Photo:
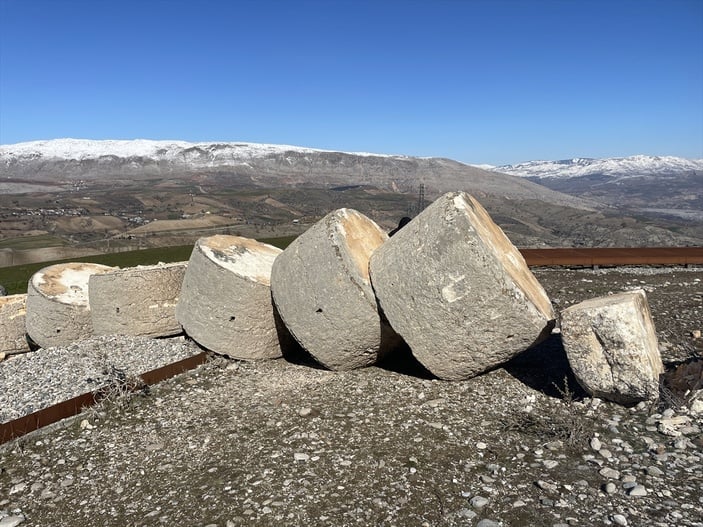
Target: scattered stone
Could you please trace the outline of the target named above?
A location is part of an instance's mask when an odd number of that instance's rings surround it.
[[[663,476],[665,474],[662,470],[655,466],[650,466],[645,469],[647,474],[647,475],[657,477]]]
[[[216,235],[200,239],[196,242],[188,264],[176,310],[176,318],[190,337],[207,349],[233,358],[249,360],[277,358],[282,355],[271,298],[270,284],[271,268],[275,259],[282,252],[278,248],[246,238],[226,235]]]
[[[700,339],[702,334],[701,335],[701,330],[700,330],[696,329],[698,330],[693,330],[691,333],[691,337],[694,339]]]
[[[487,505],[489,501],[487,498],[480,496],[474,496],[470,501],[471,506],[475,508],[481,508]]]
[[[508,360],[549,335],[553,326],[554,313],[548,297],[519,252],[478,202],[466,193],[446,193],[422,212],[372,255],[370,265],[372,284],[382,310],[393,328],[411,348],[413,355],[431,372],[441,379],[460,380],[475,376]]]
[[[481,519],[476,525],[476,527],[500,527],[499,523],[489,519]]]
[[[296,452],[295,454],[294,452],[294,460],[297,461],[307,461],[311,458],[310,457],[308,454],[304,453],[300,453]]]
[[[273,299],[282,321],[299,344],[322,365],[333,370],[348,370],[374,364],[385,350],[384,334],[390,328],[383,328],[369,277],[369,259],[372,253],[388,239],[386,233],[372,220],[352,209],[339,209],[327,215],[290,244],[276,260],[271,273],[271,287]]]
[[[25,517],[22,515],[13,515],[3,518],[0,522],[0,527],[16,527],[21,524],[25,521]]]
[[[612,516],[612,520],[616,525],[623,526],[627,526],[628,524],[627,518],[624,515],[620,514],[615,514]]]
[[[664,370],[658,347],[656,334],[644,290],[635,291],[587,300],[566,309],[561,313],[562,338],[567,355],[577,380],[589,394],[624,404],[630,404],[645,400],[656,400],[659,395],[659,376]]]
[[[69,344],[93,336],[93,330],[89,302],[89,278],[93,275],[113,271],[112,267],[89,263],[64,263],[46,267],[35,273],[29,280],[26,304],[26,329],[31,339],[38,345],[44,348]]]
[[[635,486],[631,488],[627,491],[628,496],[636,497],[640,497],[647,496],[647,492],[645,487],[641,485],[635,485]]]
[[[94,334],[99,335],[115,334],[153,337],[165,337],[181,333],[182,329],[175,316],[175,311],[187,265],[185,262],[134,267],[116,270],[107,273],[92,275],[89,281],[89,301]]]
[[[595,451],[599,451],[601,449],[602,445],[602,444],[598,437],[594,437],[590,440],[590,444],[591,448]]]
[[[612,482],[607,482],[603,488],[606,494],[614,494],[617,490],[617,486]]]
[[[0,296],[0,353],[4,353],[6,356],[18,353],[22,353],[30,351],[26,336],[26,294],[17,294],[19,295]]]
[[[616,480],[620,478],[620,474],[617,470],[607,467],[600,469],[599,474],[602,476],[609,479],[616,479]]]

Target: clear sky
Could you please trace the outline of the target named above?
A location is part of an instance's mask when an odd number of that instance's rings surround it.
[[[0,144],[66,137],[97,139],[175,139],[191,141],[240,141],[288,144],[336,150],[447,157],[470,163],[508,164],[527,160],[648,154],[703,158],[703,0],[402,0],[251,1],[219,0],[0,0]]]

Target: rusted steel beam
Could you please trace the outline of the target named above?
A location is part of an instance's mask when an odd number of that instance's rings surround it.
[[[630,265],[684,265],[703,264],[703,247],[677,247],[675,248],[565,248],[543,249],[520,249],[522,254],[529,266],[589,266],[602,265],[607,266]]]
[[[76,415],[85,409],[100,401],[108,387],[104,387],[95,391],[82,394],[73,398],[48,407],[11,421],[0,424],[0,444],[1,444],[59,421],[62,419]],[[206,361],[208,354],[204,352],[144,373],[139,376],[145,385],[151,385],[159,382],[194,368]],[[138,388],[139,384],[135,384],[132,388]]]

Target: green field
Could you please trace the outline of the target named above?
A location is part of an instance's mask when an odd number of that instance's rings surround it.
[[[140,265],[152,265],[161,262],[167,263],[172,262],[187,261],[190,257],[194,245],[178,246],[148,249],[90,256],[58,261],[45,262],[0,268],[0,282],[6,289],[8,294],[26,293],[28,281],[34,273],[43,268],[57,263],[72,262],[89,262],[124,268]],[[288,236],[277,238],[263,239],[259,240],[283,249],[289,245],[296,237]]]
[[[23,237],[0,240],[0,249],[5,248],[9,248],[17,250],[34,249],[48,247],[58,247],[67,245],[66,241],[60,237],[46,234],[46,235],[27,236]]]

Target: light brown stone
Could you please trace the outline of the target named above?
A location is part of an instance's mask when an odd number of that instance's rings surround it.
[[[569,307],[561,312],[561,334],[569,362],[579,383],[590,395],[624,404],[630,404],[645,400],[656,400],[659,395],[659,377],[664,371],[655,330],[645,292],[638,290],[619,294],[591,299]]]

